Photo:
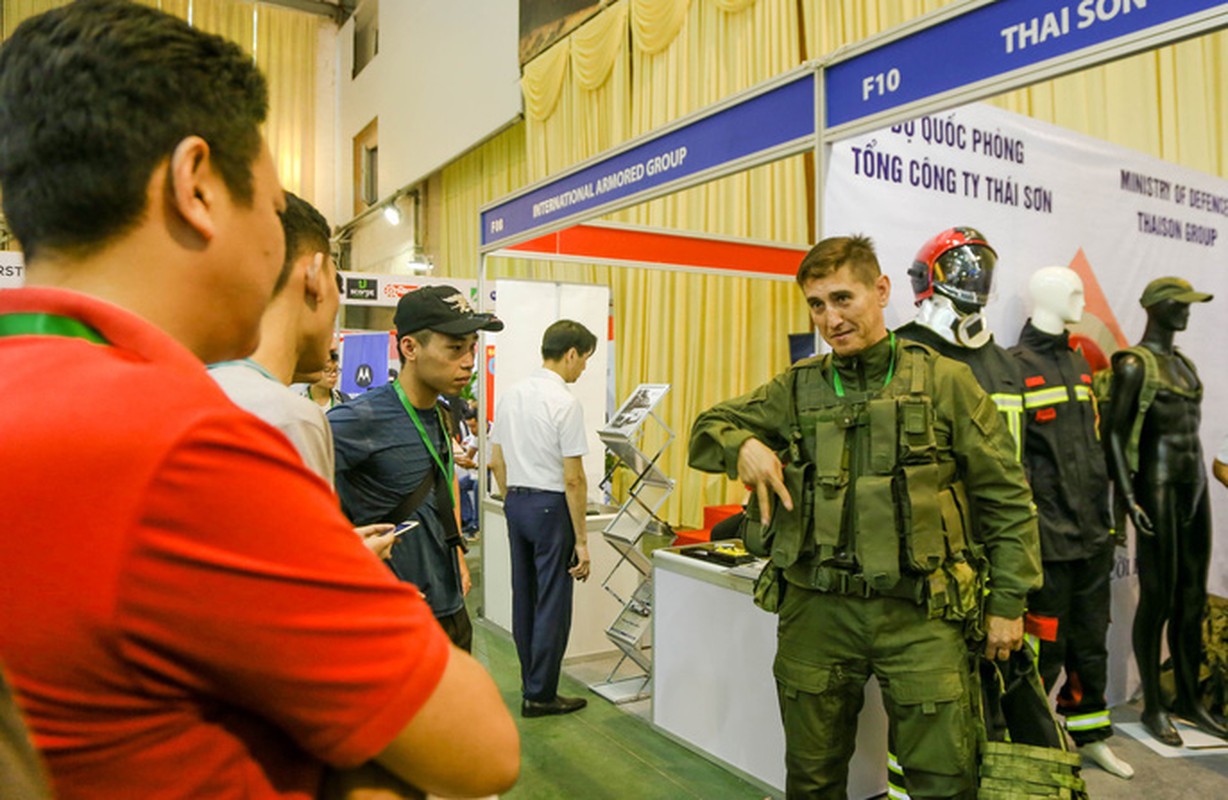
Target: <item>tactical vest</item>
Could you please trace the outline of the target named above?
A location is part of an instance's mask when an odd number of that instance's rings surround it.
[[[929,594],[942,606],[948,594],[948,576],[960,586],[950,599],[966,613],[977,601],[971,596],[974,570],[968,563],[969,506],[963,485],[959,479],[949,440],[937,434],[931,396],[935,355],[922,344],[899,341],[894,378],[883,388],[867,392],[846,391],[841,398],[827,377],[834,368],[829,356],[793,371],[795,416],[785,479],[795,506],[791,513],[776,503],[768,530],[759,532],[775,566],[784,570],[789,582],[821,590],[850,593],[848,575],[864,594],[911,596],[919,603]],[[758,509],[749,508],[748,520],[758,520]],[[754,546],[755,531],[748,531],[748,546]],[[943,615],[955,609],[934,609]],[[833,585],[833,577],[841,579],[843,585]]]
[[[1137,400],[1137,408],[1125,449],[1125,456],[1129,470],[1132,475],[1138,471],[1138,448],[1146,414],[1158,391],[1162,388],[1180,395],[1201,401],[1202,385],[1193,363],[1181,352],[1174,347],[1174,355],[1182,361],[1199,382],[1195,390],[1188,390],[1168,384],[1162,380],[1156,355],[1146,346],[1139,344],[1116,351],[1110,356],[1114,366],[1119,358],[1129,354],[1139,359],[1143,365],[1144,375]],[[1108,441],[1107,421],[1111,415],[1113,366],[1095,372],[1092,384],[1092,394],[1095,400],[1101,440]],[[1118,530],[1124,530],[1119,521]]]

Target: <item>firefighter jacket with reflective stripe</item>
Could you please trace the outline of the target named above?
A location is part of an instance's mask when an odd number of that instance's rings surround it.
[[[1022,458],[1025,432],[1023,422],[1023,385],[1018,366],[1007,350],[996,344],[991,337],[988,343],[978,348],[963,347],[947,340],[930,328],[913,321],[896,329],[897,336],[925,344],[942,355],[967,364],[978,382],[995,403],[1014,440],[1016,458]]]
[[[689,463],[693,468],[737,477],[738,452],[748,438],[757,438],[781,456],[794,509],[791,513],[775,501],[767,532],[773,561],[791,582],[810,565],[817,570],[827,562],[855,563],[867,584],[887,587],[894,576],[922,575],[939,567],[937,549],[966,537],[989,559],[989,592],[985,612],[1010,619],[1022,615],[1027,594],[1040,585],[1041,573],[1035,517],[1021,464],[1014,458],[1012,440],[994,405],[965,365],[940,357],[922,344],[900,340],[893,352],[888,338],[851,357],[825,356],[804,360],[751,393],[719,404],[698,416],[690,435]],[[843,398],[833,387],[838,372]]]
[[[1043,559],[1050,562],[1089,558],[1101,550],[1110,534],[1111,520],[1108,472],[1103,448],[1098,436],[1096,411],[1091,390],[1091,370],[1083,355],[1070,348],[1068,333],[1053,335],[1036,329],[1029,321],[1023,328],[1019,343],[1009,351],[1019,362],[1024,381],[1026,432],[1024,455],[1038,511]]]

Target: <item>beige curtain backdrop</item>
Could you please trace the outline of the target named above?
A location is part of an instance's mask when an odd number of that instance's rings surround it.
[[[526,122],[447,168],[443,177],[445,245],[452,274],[475,274],[478,206],[798,65],[950,4],[951,0],[618,0],[590,23],[525,67]],[[799,294],[793,284],[669,272],[491,261],[489,274],[608,283],[613,294],[618,391],[624,395],[642,381],[674,384],[662,413],[679,437],[666,453],[663,468],[678,481],[678,490],[663,511],[668,521],[686,526],[698,524],[704,504],[741,501],[745,491],[722,477],[699,474],[685,467],[685,439],[698,411],[756,386],[787,365],[785,334],[810,327]],[[1000,106],[1223,177],[1228,139],[1224,78],[1228,34],[1222,32],[1017,91],[990,101]],[[621,221],[794,243],[810,243],[813,171],[808,158],[797,157],[616,214]],[[627,31],[622,55],[613,56],[610,77],[596,89],[589,60],[599,48],[604,60],[624,6]],[[523,136],[523,156],[512,152]]]
[[[475,274],[478,206],[748,87],[802,62],[799,8],[795,0],[620,0],[529,64],[524,71],[525,122],[443,170],[445,268],[460,276]],[[490,261],[487,275],[608,284],[611,289],[616,338],[614,359],[619,394],[625,395],[640,382],[672,383],[660,413],[679,437],[665,453],[663,468],[678,481],[678,490],[661,512],[668,521],[686,525],[697,524],[705,504],[741,501],[743,492],[724,479],[692,471],[685,466],[686,436],[698,411],[770,378],[787,364],[787,333],[808,330],[804,306],[790,283],[657,271],[497,260]],[[809,215],[803,159],[796,158],[615,215],[621,221],[805,244]],[[498,155],[523,136],[525,161],[500,171]],[[644,446],[655,447],[661,440],[649,437]],[[508,180],[491,177],[498,169]]]
[[[268,80],[270,103],[269,116],[265,126],[265,134],[283,186],[287,189],[318,205],[326,200],[318,194],[316,180],[317,53],[320,25],[332,25],[318,16],[263,4],[257,4],[256,63]]]
[[[499,134],[445,168],[440,175],[442,229],[430,235],[439,243],[439,273],[473,277],[477,263],[477,209],[482,205],[798,65],[950,4],[951,0],[619,0],[524,67],[525,121]],[[640,382],[665,382],[674,385],[661,412],[680,438],[665,453],[664,466],[679,488],[662,512],[674,524],[697,525],[704,504],[741,501],[744,490],[721,477],[702,475],[685,467],[685,440],[696,413],[715,402],[750,389],[786,367],[786,334],[809,329],[805,308],[793,284],[681,273],[498,260],[491,263],[490,275],[609,284],[617,339],[615,357],[618,392],[624,395]],[[1034,86],[992,100],[996,105],[1222,177],[1228,174],[1228,110],[1224,99],[1228,33],[1217,33]],[[310,199],[314,196],[315,58],[319,17],[241,0],[139,0],[168,11],[238,42],[270,77],[271,111],[266,133],[286,187]],[[619,213],[620,221],[801,244],[812,240],[813,170],[808,158],[796,157]],[[63,4],[66,0],[3,0],[5,31],[30,15]]]
[[[285,188],[310,200],[315,199],[316,61],[319,25],[325,24],[319,16],[242,0],[135,0],[144,5],[161,9],[182,19],[189,19],[194,26],[234,41],[249,55],[255,52],[256,62],[268,79],[270,98],[269,116],[264,131]],[[68,0],[2,0],[4,32],[10,32],[27,17],[67,4]]]

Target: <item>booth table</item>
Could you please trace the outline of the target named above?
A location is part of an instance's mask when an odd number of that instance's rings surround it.
[[[752,577],[680,554],[678,547],[653,552],[653,675],[652,722],[656,728],[719,762],[782,793],[785,779],[784,740],[772,668],[776,647],[776,617],[755,607],[751,599]],[[867,681],[864,707],[859,717],[856,747],[849,773],[849,798],[869,798],[886,792],[887,721],[877,680]]]

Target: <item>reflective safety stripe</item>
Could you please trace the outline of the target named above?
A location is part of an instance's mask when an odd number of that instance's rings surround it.
[[[1024,402],[1022,397],[1017,394],[998,393],[990,395],[998,410],[1002,414],[1015,445],[1015,456],[1017,461],[1022,461],[1022,437]]]
[[[1084,731],[1099,728],[1110,727],[1110,720],[1109,713],[1106,709],[1105,711],[1095,712],[1087,714],[1070,716],[1066,718],[1066,726],[1068,730],[1075,731]]]
[[[1024,404],[1027,409],[1033,409],[1061,403],[1068,402],[1069,396],[1066,387],[1057,387],[1053,388],[1033,391],[1024,393]]]
[[[887,752],[887,764],[888,768],[887,797],[893,800],[912,800],[902,785],[892,781],[897,780],[902,780],[904,776],[904,772],[898,761],[896,755],[890,751]]]
[[[1082,402],[1091,402],[1091,394],[1090,387],[1079,385],[1074,387],[1073,387],[1076,400]]]
[[[1023,400],[1021,396],[1017,394],[998,393],[989,395],[999,410],[1005,412],[1011,410],[1022,410],[1023,406]]]

